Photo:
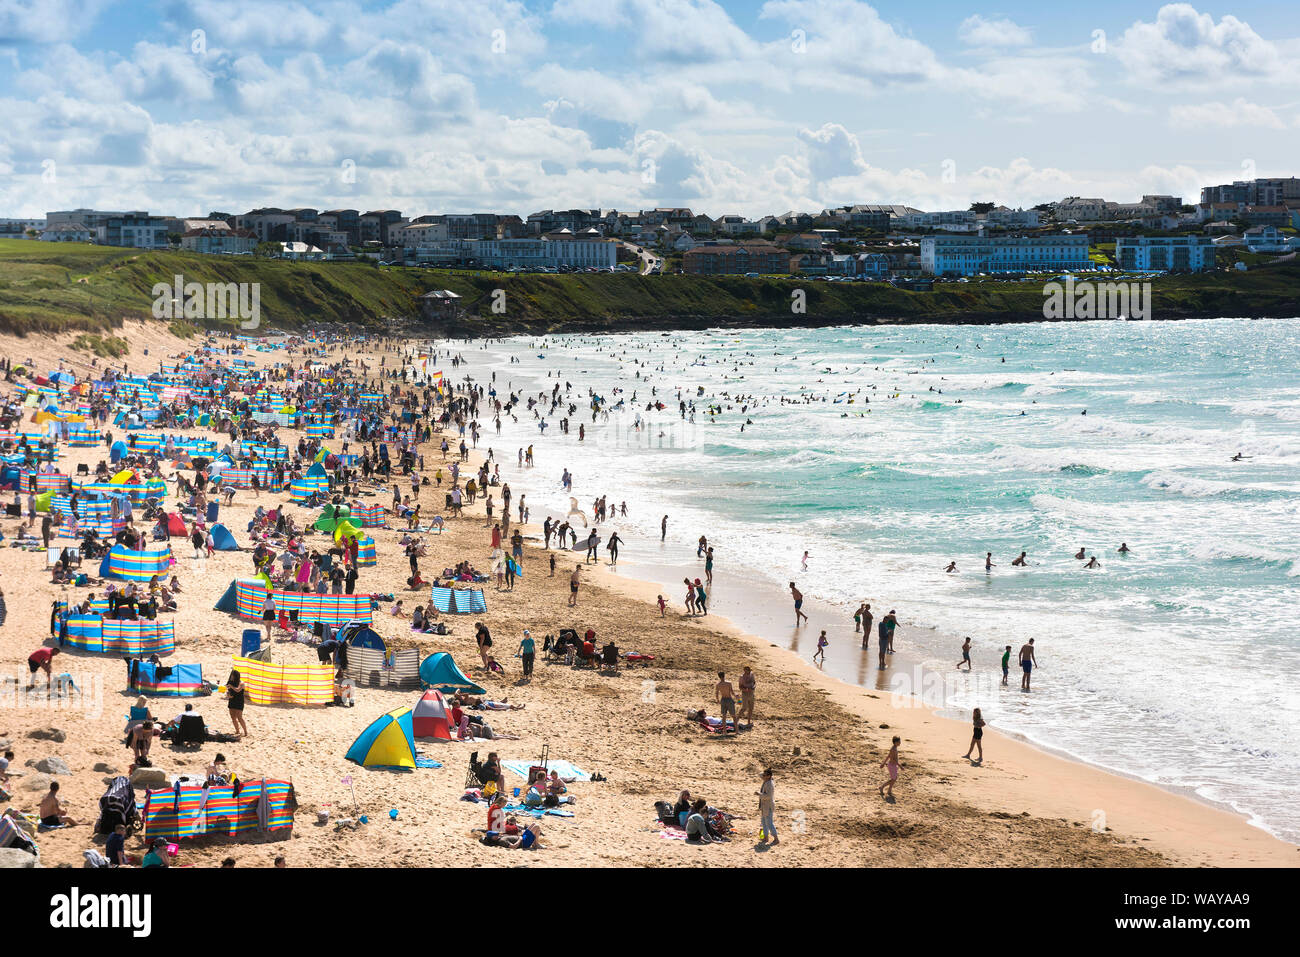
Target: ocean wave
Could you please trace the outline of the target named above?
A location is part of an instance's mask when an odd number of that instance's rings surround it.
[[[1276,567],[1286,566],[1288,577],[1300,577],[1300,554],[1262,547],[1232,543],[1227,545],[1207,542],[1193,547],[1190,552],[1194,558],[1203,561],[1215,561],[1236,563],[1245,562]]]
[[[1028,385],[1022,395],[1039,397],[1054,395],[1064,392],[1064,389],[1052,386],[1044,385]]]
[[[1086,476],[1104,474],[1109,470],[1077,461],[1068,450],[1007,447],[989,454],[990,461],[996,464],[1007,468],[1046,474],[1061,472]]]
[[[1142,440],[1163,444],[1209,444],[1209,440],[1217,437],[1217,433],[1178,426],[1164,425],[1136,424],[1080,415],[1058,425],[1055,430],[1077,434],[1081,433],[1128,440]]]
[[[1300,421],[1300,403],[1289,403],[1281,404],[1264,400],[1233,403],[1228,409],[1232,414],[1242,416],[1267,416],[1283,421],[1295,422]]]
[[[1247,491],[1248,487],[1231,483],[1179,475],[1168,471],[1153,471],[1143,477],[1140,482],[1150,488],[1162,489],[1191,498],[1201,498],[1229,494],[1234,492]]]

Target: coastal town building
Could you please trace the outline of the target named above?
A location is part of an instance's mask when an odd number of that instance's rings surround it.
[[[1135,271],[1197,272],[1213,269],[1215,265],[1215,246],[1211,237],[1200,235],[1185,235],[1164,237],[1142,236],[1116,239],[1116,262],[1121,269]]]
[[[92,241],[92,234],[90,229],[81,223],[69,222],[58,222],[45,226],[40,235],[40,240],[47,242],[65,242],[88,243]]]
[[[253,252],[258,243],[257,237],[249,231],[207,227],[188,231],[182,234],[180,244],[183,249],[203,254],[222,255],[241,255]]]
[[[45,229],[47,223],[45,219],[30,219],[0,218],[0,238],[13,238],[24,239],[29,238],[28,231],[33,230],[38,234]]]
[[[1020,273],[1032,270],[1063,271],[1088,268],[1091,264],[1089,256],[1089,240],[1087,234],[1058,234],[1032,237],[928,236],[920,239],[920,259],[922,271],[931,276],[970,276],[982,273]]]
[[[479,266],[489,268],[523,269],[568,267],[582,269],[612,270],[617,263],[618,241],[595,234],[587,236],[558,233],[547,237],[491,240],[444,240],[404,249],[406,261]]]
[[[788,274],[791,270],[791,258],[788,251],[767,243],[738,243],[736,244],[702,245],[685,253],[683,257],[683,269],[685,273],[695,275],[748,274]]]

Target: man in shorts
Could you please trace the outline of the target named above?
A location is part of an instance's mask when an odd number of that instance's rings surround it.
[[[66,814],[59,801],[57,795],[59,788],[59,783],[55,781],[50,783],[49,790],[40,803],[39,807],[40,823],[46,827],[71,826],[77,823]]]
[[[726,731],[726,719],[728,712],[731,714],[733,731],[738,731],[739,726],[735,704],[733,686],[726,680],[724,672],[718,672],[718,681],[715,686],[715,700],[719,703],[721,711],[721,730]]]
[[[48,689],[51,684],[52,672],[52,657],[59,653],[59,648],[41,647],[31,654],[28,659],[30,678],[28,689],[34,688],[36,674],[42,670],[46,673]]]
[[[1023,691],[1030,691],[1031,670],[1037,664],[1034,649],[1034,639],[1032,638],[1020,649],[1019,658],[1023,673],[1021,686]]]
[[[800,590],[796,586],[794,582],[790,582],[789,587],[793,600],[796,617],[796,627],[800,624],[800,620],[807,621],[809,617],[801,611],[803,600],[803,596]]]
[[[1002,671],[1003,675],[1002,682],[1002,686],[1007,686],[1009,677],[1009,660],[1011,653],[1011,645],[1005,646],[1004,654],[1002,658]]]

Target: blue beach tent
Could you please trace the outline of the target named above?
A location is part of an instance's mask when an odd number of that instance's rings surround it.
[[[422,685],[425,689],[432,688],[444,692],[462,691],[477,694],[485,694],[487,690],[471,682],[460,670],[449,653],[438,652],[425,659],[420,665],[419,674]]]

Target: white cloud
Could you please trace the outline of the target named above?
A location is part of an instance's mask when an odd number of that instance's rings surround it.
[[[1204,87],[1218,84],[1281,78],[1283,61],[1276,46],[1265,40],[1248,24],[1228,14],[1216,23],[1212,15],[1200,13],[1188,3],[1174,3],[1161,7],[1153,23],[1139,21],[1125,31],[1115,49],[1117,57],[1133,74],[1132,80],[1140,84],[1174,84],[1190,87]]]
[[[1018,25],[1009,19],[990,20],[976,14],[963,21],[958,30],[959,39],[966,45],[981,48],[993,48],[1029,45],[1032,41],[1031,30]]]
[[[1270,108],[1249,102],[1239,96],[1231,104],[1220,102],[1175,105],[1170,108],[1169,119],[1171,127],[1198,130],[1211,130],[1241,127],[1260,127],[1283,130],[1288,124]]]
[[[0,42],[21,43],[58,43],[84,33],[92,27],[109,0],[0,0]]]

